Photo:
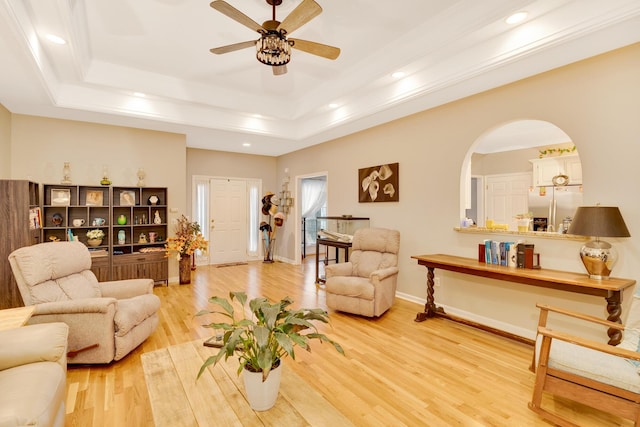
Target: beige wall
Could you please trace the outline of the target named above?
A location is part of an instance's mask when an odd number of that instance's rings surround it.
[[[110,178],[114,186],[135,186],[137,182],[137,170],[142,166],[146,171],[146,186],[168,187],[169,208],[178,211],[169,214],[169,222],[186,211],[186,139],[184,135],[73,121],[51,119],[17,114],[12,116],[11,179],[28,179],[45,184],[61,182],[63,162],[70,161],[72,183],[80,185],[99,185],[104,165],[108,167]],[[177,277],[177,262],[170,260],[170,277]]]
[[[11,179],[11,114],[5,107],[0,104],[0,179]]]
[[[322,170],[328,170],[328,199],[330,215],[351,214],[371,217],[371,226],[397,228],[401,233],[399,291],[409,297],[426,298],[425,285],[426,270],[411,259],[411,254],[444,253],[475,257],[478,243],[490,236],[462,234],[452,230],[459,222],[460,207],[459,188],[463,161],[481,135],[507,122],[522,119],[546,120],[563,129],[577,146],[583,165],[585,204],[616,205],[620,207],[633,237],[629,239],[609,239],[620,251],[621,259],[613,273],[617,276],[640,279],[639,227],[636,221],[640,216],[640,199],[635,194],[640,175],[637,160],[640,156],[638,106],[640,93],[640,43],[632,46],[568,66],[314,147],[283,156],[278,159],[279,180],[284,167],[290,167],[292,177]],[[439,272],[443,285],[436,290],[436,300],[454,312],[532,337],[536,320],[535,302],[545,302],[575,308],[600,316],[606,313],[601,299]],[[357,201],[357,172],[359,168],[391,162],[400,162],[400,203],[362,204]],[[584,272],[578,257],[579,243],[566,241],[531,238],[541,256],[543,267]],[[294,242],[293,227],[287,227],[285,242]],[[292,243],[287,249],[288,257],[292,259],[295,248]]]

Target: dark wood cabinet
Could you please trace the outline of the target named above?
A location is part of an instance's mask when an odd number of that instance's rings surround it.
[[[165,256],[164,246],[167,236],[167,189],[163,187],[122,187],[45,184],[43,188],[43,241],[67,240],[74,238],[90,247],[92,254],[92,270],[99,281],[103,281],[136,278],[152,278],[157,283],[168,283],[168,261]],[[101,230],[105,235],[97,246],[90,246],[86,232],[97,229]]]
[[[25,180],[0,180],[0,309],[24,306],[23,302],[9,264],[8,257],[11,252],[19,248],[39,243],[41,223],[39,201],[40,193],[39,184]]]
[[[168,263],[164,252],[153,252],[151,253],[137,253],[118,255],[113,257],[113,263],[112,270],[113,276],[112,280],[119,280],[137,278],[152,278],[155,283],[168,282]]]

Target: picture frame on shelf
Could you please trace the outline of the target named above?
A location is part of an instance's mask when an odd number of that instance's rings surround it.
[[[89,206],[103,206],[103,192],[99,190],[87,190],[86,195],[86,205]]]
[[[120,193],[120,206],[134,206],[135,204],[135,191],[125,190]]]
[[[51,206],[69,206],[70,202],[71,194],[70,189],[51,189]]]

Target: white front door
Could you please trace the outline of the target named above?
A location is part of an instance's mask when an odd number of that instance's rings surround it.
[[[530,173],[518,173],[514,174],[486,175],[485,179],[486,189],[486,218],[494,220],[495,223],[504,224],[509,224],[509,230],[517,230],[517,226],[516,215],[528,212],[528,193],[532,178]]]
[[[246,181],[237,179],[215,178],[210,181],[210,224],[212,228],[210,232],[211,240],[209,251],[211,264],[222,264],[247,261],[247,230],[248,226],[247,219],[247,206]]]

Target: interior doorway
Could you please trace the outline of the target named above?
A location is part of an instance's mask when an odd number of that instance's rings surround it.
[[[316,249],[316,240],[317,234],[315,218],[319,216],[326,216],[328,201],[327,193],[328,185],[328,175],[326,172],[297,176],[298,197],[300,209],[300,217],[298,218],[296,230],[296,260],[304,259],[306,256],[315,255]]]

